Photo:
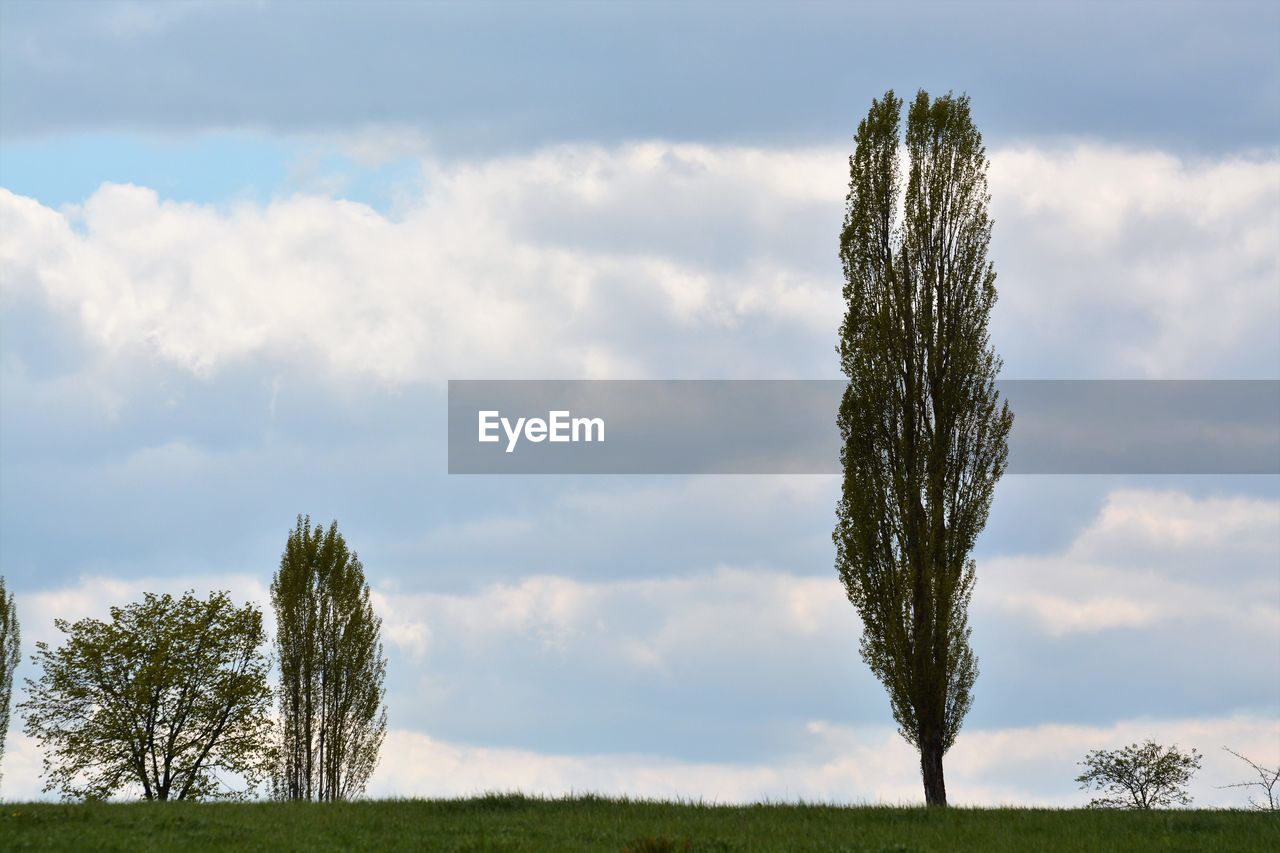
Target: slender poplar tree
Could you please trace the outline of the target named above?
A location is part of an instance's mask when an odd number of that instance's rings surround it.
[[[921,90],[909,108],[905,138],[907,179],[902,185],[900,125],[902,101],[889,90],[859,123],[840,247],[847,309],[837,350],[849,382],[839,411],[844,479],[834,535],[840,577],[863,622],[862,656],[887,690],[900,733],[919,750],[926,803],[946,806],[943,754],[952,746],[971,703],[977,667],[966,616],[976,574],[970,551],[986,521],[994,487],[1004,470],[1012,416],[993,385],[1002,363],[988,342],[987,323],[996,295],[994,269],[987,256],[990,233],[985,149],[970,116],[969,98],[948,95],[932,100]]]
[[[5,744],[10,718],[13,676],[20,658],[20,631],[13,594],[7,593],[4,576],[0,576],[0,782],[3,778],[3,761],[5,750]]]
[[[320,524],[311,529],[310,518],[299,516],[287,544],[271,589],[277,624],[276,650],[281,680],[277,691],[282,740],[272,789],[280,799],[331,801],[359,797],[375,767],[386,729],[385,686],[386,661],[380,639],[381,619],[374,613],[361,562],[347,546],[334,521],[326,531]]]

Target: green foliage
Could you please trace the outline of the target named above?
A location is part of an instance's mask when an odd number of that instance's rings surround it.
[[[1093,808],[1149,809],[1179,805],[1189,805],[1193,799],[1184,788],[1201,765],[1201,756],[1193,749],[1188,753],[1181,752],[1176,746],[1165,748],[1149,740],[1142,744],[1132,744],[1115,751],[1095,750],[1090,752],[1081,763],[1087,770],[1075,779],[1084,790],[1096,790],[1101,794],[1089,803]]]
[[[276,647],[281,675],[277,695],[282,737],[273,779],[273,794],[284,800],[343,800],[361,795],[376,765],[386,728],[385,687],[386,661],[380,639],[381,619],[374,614],[361,562],[347,546],[334,521],[327,531],[299,515],[270,588],[277,621]]]
[[[1264,851],[1280,850],[1280,823],[1273,816],[1244,811],[1128,811],[1016,809],[936,809],[810,805],[716,805],[574,797],[550,799],[528,797],[506,810],[477,809],[471,800],[362,801],[319,805],[304,803],[157,804],[140,802],[84,805],[7,804],[0,811],[0,847],[13,850],[180,851],[220,850],[349,851],[553,851],[563,853],[632,849],[686,850],[696,853],[823,851],[827,853],[874,853],[940,851],[992,853],[1038,851]]]
[[[9,728],[13,676],[20,658],[21,634],[13,594],[7,593],[4,577],[0,575],[0,783],[3,779],[3,763],[7,733]]]
[[[920,750],[927,802],[945,805],[942,756],[953,743],[971,703],[978,665],[970,645],[967,611],[975,577],[970,552],[986,521],[995,484],[1004,470],[1012,415],[993,387],[1001,362],[988,343],[987,322],[996,297],[994,269],[986,257],[990,235],[985,150],[970,117],[968,97],[917,95],[908,112],[905,140],[908,168],[904,193],[900,149],[901,101],[890,91],[873,105],[858,129],[840,249],[846,281],[843,291],[847,306],[838,349],[841,366],[850,381],[839,412],[844,478],[834,537],[839,575],[864,624],[861,655],[886,688],[902,735]]]
[[[139,789],[147,800],[185,800],[244,796],[230,784],[238,777],[251,789],[261,781],[271,764],[269,661],[260,648],[266,640],[260,611],[250,604],[237,609],[226,593],[216,592],[204,601],[189,591],[181,596],[145,594],[143,602],[110,609],[111,620],[54,621],[67,640],[55,649],[41,641],[32,661],[43,669],[38,681],[27,680],[27,700],[19,706],[26,715],[26,731],[44,746],[45,791],[59,791],[64,797],[93,800]]]

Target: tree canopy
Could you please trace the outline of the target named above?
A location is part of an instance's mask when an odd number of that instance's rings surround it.
[[[1201,755],[1194,749],[1184,753],[1175,746],[1164,748],[1150,739],[1141,744],[1131,744],[1117,750],[1092,750],[1081,763],[1086,769],[1076,780],[1084,790],[1095,790],[1100,793],[1089,804],[1096,808],[1127,808],[1144,810],[1175,805],[1189,805],[1192,799],[1185,787],[1201,765]]]
[[[42,669],[38,680],[27,680],[27,700],[22,704],[28,733],[43,745],[45,789],[75,799],[99,799],[136,790],[147,800],[185,800],[241,796],[262,780],[270,765],[271,729],[268,660],[261,648],[265,641],[261,612],[250,604],[237,608],[223,591],[202,600],[189,591],[181,596],[146,594],[141,602],[110,609],[110,620],[55,621],[66,640],[54,649],[41,641],[32,660]]]

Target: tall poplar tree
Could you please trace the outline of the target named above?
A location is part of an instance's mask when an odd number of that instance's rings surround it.
[[[969,98],[948,95],[932,100],[921,90],[908,110],[905,139],[907,179],[903,188],[900,129],[902,101],[891,91],[875,101],[858,128],[840,248],[847,306],[838,348],[841,366],[849,381],[837,418],[842,437],[843,488],[834,535],[840,577],[863,622],[862,656],[887,690],[900,733],[919,750],[926,803],[946,806],[943,754],[952,746],[970,705],[977,667],[966,616],[976,574],[970,552],[986,521],[995,484],[1004,470],[1012,416],[993,385],[1002,363],[989,344],[987,324],[996,297],[994,268],[986,256],[990,237],[985,149],[970,116]]]
[[[0,575],[0,782],[3,778],[3,762],[6,738],[10,719],[13,676],[20,658],[20,631],[13,594],[7,593],[4,577]]]
[[[276,650],[280,675],[278,698],[282,740],[274,782],[274,794],[281,799],[329,801],[359,797],[375,767],[386,729],[385,686],[386,661],[380,639],[381,620],[372,609],[369,588],[358,556],[348,548],[336,525],[311,527],[309,517],[299,516],[287,544],[271,589],[277,624]]]

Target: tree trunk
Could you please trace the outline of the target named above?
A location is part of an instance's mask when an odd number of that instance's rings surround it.
[[[922,740],[920,751],[922,776],[927,806],[935,806],[946,807],[947,803],[943,765],[943,752],[941,740],[935,737]]]

